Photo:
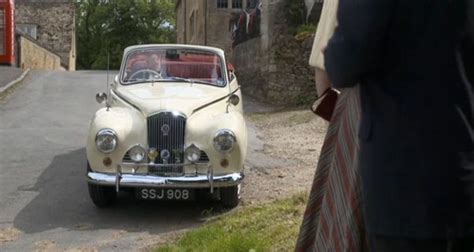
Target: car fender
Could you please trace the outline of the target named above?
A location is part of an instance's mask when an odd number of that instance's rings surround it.
[[[218,174],[223,174],[231,172],[238,172],[242,171],[247,149],[247,130],[245,120],[242,113],[239,109],[233,109],[229,108],[228,114],[226,111],[227,102],[225,101],[214,105],[190,117],[187,122],[186,141],[185,141],[188,145],[193,144],[207,153],[214,170]],[[222,129],[227,129],[232,131],[235,135],[236,139],[236,143],[233,149],[230,153],[223,154],[216,151],[213,145],[213,140],[217,132]],[[228,159],[229,163],[229,167],[221,167],[221,161],[223,158]]]
[[[94,115],[90,124],[86,151],[88,160],[93,171],[108,172],[114,172],[117,164],[121,163],[123,157],[131,146],[139,144],[146,148],[147,146],[147,133],[146,120],[141,113],[136,110],[124,107],[113,107],[108,109],[106,108],[99,109]],[[116,150],[108,154],[104,154],[97,149],[95,142],[96,135],[98,131],[105,128],[111,129],[116,132],[118,140]],[[103,159],[107,157],[112,158],[112,165],[106,167],[103,163]]]

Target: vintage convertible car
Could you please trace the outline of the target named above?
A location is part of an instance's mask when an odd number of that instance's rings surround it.
[[[129,47],[125,50],[120,72],[105,93],[99,93],[96,97],[97,101],[106,105],[95,113],[91,121],[87,145],[87,178],[90,197],[99,208],[112,204],[120,190],[133,191],[138,198],[155,200],[193,200],[203,193],[210,195],[221,201],[225,207],[234,207],[238,204],[240,196],[240,184],[244,177],[243,168],[247,145],[247,130],[242,110],[241,91],[231,65],[227,65],[223,50],[210,47],[183,45],[142,45]]]

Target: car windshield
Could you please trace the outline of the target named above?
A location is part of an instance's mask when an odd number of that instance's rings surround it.
[[[122,74],[122,84],[133,84],[147,82],[161,82],[182,81],[219,86],[225,86],[225,76],[223,72],[223,63],[220,56],[214,53],[208,51],[193,49],[181,49],[159,48],[152,48],[154,49],[134,50],[127,55]]]

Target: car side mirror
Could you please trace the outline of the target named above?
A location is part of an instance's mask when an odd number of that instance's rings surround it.
[[[230,105],[231,104],[235,106],[239,104],[240,100],[239,96],[235,94],[232,94],[229,98]]]
[[[96,94],[96,101],[100,104],[104,103],[107,99],[107,94],[103,92]]]
[[[117,84],[119,83],[119,75],[115,75],[114,79],[114,83]]]

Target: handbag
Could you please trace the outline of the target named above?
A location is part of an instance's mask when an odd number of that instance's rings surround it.
[[[331,121],[332,116],[340,93],[338,90],[332,88],[328,88],[313,104],[311,108],[311,111],[322,118],[327,121]]]

